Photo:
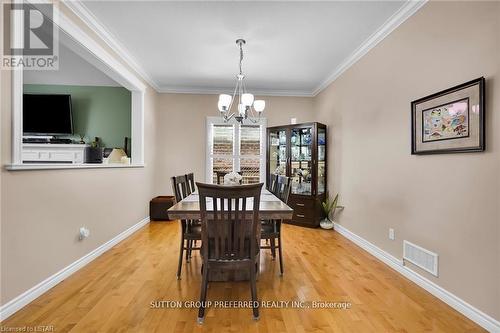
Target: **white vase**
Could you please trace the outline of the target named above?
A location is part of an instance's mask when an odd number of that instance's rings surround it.
[[[324,218],[324,219],[320,221],[320,227],[324,229],[333,229],[334,225],[334,223],[327,218]]]

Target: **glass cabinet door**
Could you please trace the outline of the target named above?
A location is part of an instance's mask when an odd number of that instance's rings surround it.
[[[312,142],[313,134],[312,127],[304,127],[302,128],[292,128],[290,140],[291,140],[291,167],[292,187],[291,191],[293,194],[312,195]]]
[[[317,175],[317,194],[319,195],[325,193],[326,188],[326,158],[325,160],[326,152],[326,129],[318,127],[317,132],[318,139],[317,146],[318,152]]]
[[[270,131],[270,145],[269,166],[269,170],[270,174],[286,175],[287,169],[287,142],[286,131],[285,129]]]

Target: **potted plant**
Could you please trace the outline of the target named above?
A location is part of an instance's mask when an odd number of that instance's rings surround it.
[[[98,163],[98,164],[103,162],[103,149],[100,145],[100,139],[99,137],[95,137],[95,139],[90,143],[90,147],[86,147],[86,153],[85,157],[86,161],[85,163]]]
[[[324,229],[332,229],[334,226],[333,220],[337,207],[339,194],[335,194],[337,195],[334,197],[333,201],[330,201],[330,199],[327,195],[326,201],[322,202],[322,208],[325,215],[325,217],[320,223],[320,227]],[[330,216],[332,216],[332,220],[330,220]]]

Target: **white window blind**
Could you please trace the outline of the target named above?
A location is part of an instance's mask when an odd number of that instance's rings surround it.
[[[264,118],[255,124],[251,123],[242,125],[233,121],[224,124],[222,119],[215,117],[207,117],[207,147],[206,170],[206,181],[210,183],[217,183],[216,172],[222,172],[241,171],[243,178],[243,183],[246,184],[264,182],[265,178],[265,154],[266,150],[265,141],[266,122]]]

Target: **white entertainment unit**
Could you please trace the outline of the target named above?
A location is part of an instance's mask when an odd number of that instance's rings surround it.
[[[56,163],[71,164],[83,164],[85,161],[85,148],[89,146],[85,144],[61,144],[39,143],[23,143],[22,148],[22,163],[51,163],[58,164]]]

